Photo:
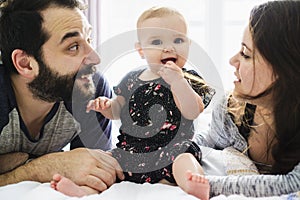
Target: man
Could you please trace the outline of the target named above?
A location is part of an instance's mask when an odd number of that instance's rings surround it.
[[[0,67],[0,164],[0,186],[27,180],[46,182],[50,181],[55,173],[64,175],[80,185],[86,185],[100,191],[104,190],[114,183],[117,177],[122,179],[123,175],[120,167],[116,160],[108,153],[96,149],[108,150],[111,146],[111,125],[109,120],[105,119],[102,115],[94,113],[88,114],[84,112],[87,100],[93,97],[102,95],[110,97],[111,93],[107,83],[95,70],[95,65],[100,63],[100,58],[91,46],[91,27],[81,10],[83,6],[79,0],[6,0],[2,0],[0,22],[0,49],[3,63]],[[71,151],[62,152],[62,148],[71,142]]]

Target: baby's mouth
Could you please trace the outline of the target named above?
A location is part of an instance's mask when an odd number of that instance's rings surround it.
[[[177,59],[175,58],[173,58],[169,57],[171,58],[166,58],[161,60],[162,64],[166,64],[168,61],[172,61],[172,62],[176,63]]]

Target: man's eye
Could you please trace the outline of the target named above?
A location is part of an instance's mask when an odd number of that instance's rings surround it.
[[[161,40],[157,39],[155,40],[154,40],[150,43],[153,45],[162,45],[163,42]]]
[[[180,44],[184,42],[184,39],[182,38],[176,38],[174,41],[175,44]]]
[[[74,45],[68,48],[69,51],[77,51],[79,49],[79,45],[77,44],[75,45]]]

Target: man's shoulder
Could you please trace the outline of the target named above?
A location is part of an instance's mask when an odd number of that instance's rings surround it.
[[[109,83],[105,77],[104,77],[102,73],[98,72],[93,76],[93,80],[96,88],[95,96],[105,96],[111,98],[112,93],[110,87]]]

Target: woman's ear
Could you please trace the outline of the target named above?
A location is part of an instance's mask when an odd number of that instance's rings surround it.
[[[138,52],[141,58],[144,59],[145,58],[143,50],[141,46],[140,42],[136,42],[135,44],[135,48]]]
[[[30,78],[34,77],[34,72],[32,67],[31,66],[31,57],[24,51],[19,49],[15,49],[12,53],[12,55],[11,55],[14,66],[20,75],[24,76],[25,77]]]

